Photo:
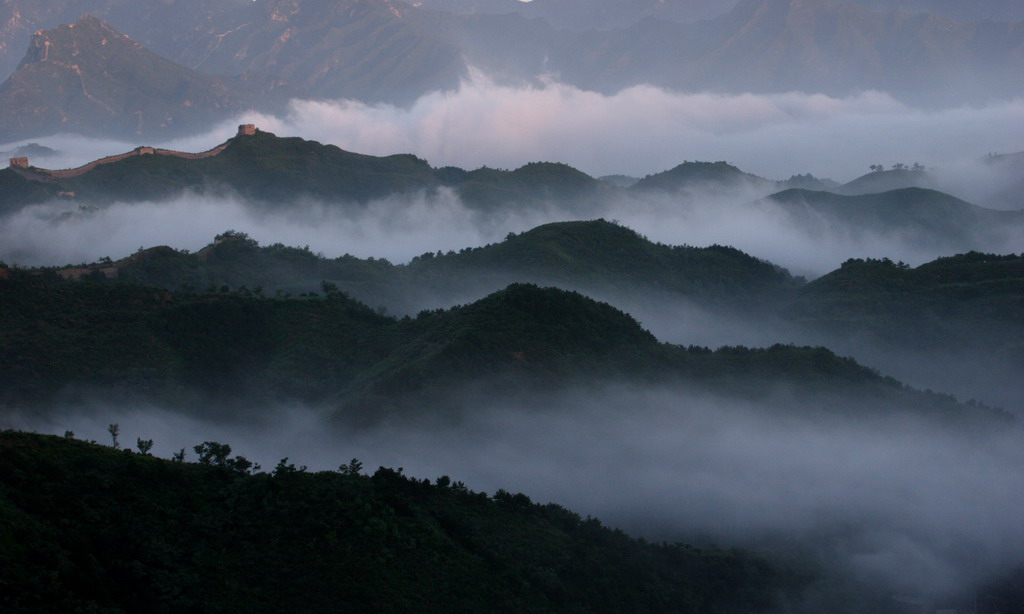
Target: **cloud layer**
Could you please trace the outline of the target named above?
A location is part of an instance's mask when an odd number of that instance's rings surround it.
[[[867,171],[870,164],[921,163],[928,166],[951,165],[990,153],[1024,151],[1024,134],[1008,127],[1024,125],[1024,99],[992,101],[989,105],[933,110],[912,109],[883,92],[869,91],[845,98],[795,92],[766,95],[731,95],[675,92],[651,86],[634,86],[611,95],[587,91],[549,79],[536,86],[499,86],[477,71],[456,90],[426,94],[408,108],[348,101],[293,101],[285,117],[249,113],[206,134],[164,143],[150,143],[192,151],[205,150],[232,136],[237,123],[252,123],[283,136],[297,135],[366,154],[414,153],[436,166],[515,168],[532,161],[563,161],[595,176],[620,173],[642,176],[671,168],[685,160],[728,161],[749,172],[777,180],[807,172],[845,182]],[[61,136],[37,140],[65,154],[45,161],[43,166],[71,167],[104,155],[123,152],[139,144]]]
[[[538,87],[502,87],[476,74],[456,91],[429,93],[407,109],[348,101],[332,102],[294,101],[286,118],[252,115],[245,118],[280,134],[293,134],[332,143],[349,150],[379,155],[412,152],[439,166],[516,168],[531,161],[561,161],[596,176],[619,173],[641,176],[667,169],[687,160],[728,161],[750,172],[777,180],[805,172],[846,181],[868,171],[868,165],[918,162],[930,166],[979,157],[986,153],[1024,150],[1024,136],[1006,127],[1024,124],[1024,100],[998,101],[987,106],[928,111],[911,109],[884,93],[870,91],[844,99],[796,92],[768,95],[727,95],[673,92],[651,86],[631,87],[609,96],[548,80]]]

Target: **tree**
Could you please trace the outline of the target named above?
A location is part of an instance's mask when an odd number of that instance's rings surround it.
[[[357,458],[353,458],[348,464],[343,464],[339,466],[339,472],[345,475],[360,475],[364,466]]]
[[[119,432],[119,424],[113,423],[108,426],[108,431],[112,438],[112,444],[115,449],[119,448],[119,444],[117,439]]]
[[[194,446],[194,451],[199,457],[199,462],[204,465],[221,466],[226,466],[231,450],[230,445],[207,441],[200,445]]]
[[[296,467],[293,463],[288,463],[288,457],[283,457],[278,463],[273,472],[273,476],[278,477],[285,475],[296,473],[304,473],[308,468],[304,465],[300,467]]]
[[[260,465],[253,462],[240,455],[230,459],[231,449],[230,445],[207,441],[200,445],[194,446],[194,450],[198,456],[201,464],[218,467],[223,467],[244,474],[251,474],[260,470]],[[182,449],[180,461],[185,456]],[[175,460],[179,460],[179,456],[175,454]]]
[[[332,296],[341,294],[341,293],[338,287],[335,283],[325,280],[321,280],[321,289],[325,296]]]
[[[140,438],[137,438],[137,447],[142,455],[148,455],[154,444],[153,439],[144,440]]]

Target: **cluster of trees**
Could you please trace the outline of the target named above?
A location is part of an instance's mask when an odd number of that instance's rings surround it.
[[[893,164],[891,168],[893,170],[900,171],[905,170],[918,171],[922,171],[926,170],[926,167],[916,162],[909,166],[901,162]],[[873,164],[868,167],[873,172],[881,172],[885,170],[885,166],[881,164]]]

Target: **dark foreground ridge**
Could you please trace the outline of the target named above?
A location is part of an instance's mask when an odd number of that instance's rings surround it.
[[[196,447],[200,462],[171,461],[67,438],[0,431],[0,609],[6,612],[517,612],[749,612],[769,609],[776,597],[799,583],[762,560],[736,550],[702,549],[680,544],[650,544],[603,526],[598,519],[583,518],[555,504],[539,505],[523,494],[474,492],[444,475],[432,483],[383,467],[368,476],[355,458],[334,472],[308,472],[282,460],[272,472],[263,472],[222,444],[210,441]]]

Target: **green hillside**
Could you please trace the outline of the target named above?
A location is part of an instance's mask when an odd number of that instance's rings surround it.
[[[337,472],[308,472],[282,461],[274,471],[259,471],[224,444],[209,441],[197,447],[200,462],[175,462],[71,439],[0,431],[0,607],[7,612],[439,612],[743,612],[769,607],[779,591],[797,583],[764,561],[741,552],[642,542],[554,504],[539,505],[525,496],[500,490],[490,497],[443,476],[431,483],[385,467],[364,475],[357,461],[345,462]]]
[[[673,192],[685,189],[725,187],[730,186],[763,186],[772,185],[770,181],[742,171],[736,167],[723,161],[716,162],[685,162],[667,171],[646,176],[629,189],[640,192],[654,190]]]
[[[56,185],[48,183],[29,181],[10,168],[0,169],[0,193],[3,197],[0,201],[0,214],[12,213],[27,205],[46,201],[52,199],[56,196],[58,189]]]
[[[416,285],[426,285],[435,292],[503,282],[526,281],[576,289],[589,293],[629,293],[655,291],[740,309],[746,308],[752,298],[778,297],[800,283],[783,269],[730,247],[715,245],[709,247],[671,246],[652,242],[629,228],[602,220],[546,224],[517,235],[510,235],[500,243],[443,255],[419,257],[403,269],[408,279]]]
[[[359,203],[393,193],[425,189],[436,185],[432,170],[427,163],[410,155],[379,157],[350,153],[337,147],[295,137],[283,138],[258,130],[255,135],[240,135],[231,139],[223,153],[209,158],[191,159],[159,155],[133,156],[120,161],[99,166],[81,176],[60,181],[85,200],[106,201],[111,199],[134,200],[156,200],[174,197],[193,189],[218,191],[224,189],[256,202],[289,205],[304,198]]]
[[[813,281],[798,290],[793,310],[794,317],[817,328],[854,334],[870,334],[880,339],[895,339],[906,345],[922,347],[982,347],[1024,348],[1024,256],[971,253],[938,259],[915,268],[885,259],[850,259],[841,268]]]
[[[701,248],[655,244],[627,228],[601,220],[547,224],[484,247],[425,254],[402,266],[381,259],[323,258],[305,249],[279,245],[263,246],[239,233],[225,233],[212,245],[192,255],[165,248],[148,249],[111,264],[96,263],[94,275],[103,267],[116,266],[120,280],[189,292],[227,290],[281,297],[321,291],[323,280],[383,313],[415,314],[424,309],[473,301],[513,283],[535,283],[579,291],[621,305],[640,305],[651,300],[694,304],[765,326],[778,326],[778,335],[768,342],[786,343],[799,338],[831,346],[836,338],[855,338],[879,347],[907,351],[979,352],[995,364],[1017,364],[1024,346],[1024,282],[1020,270],[1021,257],[970,253],[936,260],[914,269],[888,260],[850,260],[837,270],[807,284],[778,267],[724,246]]]
[[[383,316],[324,283],[325,296],[270,299],[246,291],[188,294],[123,283],[70,282],[16,270],[0,281],[5,298],[0,304],[0,369],[8,378],[0,394],[0,407],[11,412],[97,398],[114,403],[156,402],[184,409],[200,407],[225,415],[258,411],[288,400],[328,406],[340,420],[373,421],[391,413],[458,413],[499,398],[510,399],[569,386],[615,380],[683,385],[735,396],[763,399],[782,384],[809,398],[833,395],[855,399],[871,397],[876,411],[910,409],[975,420],[951,398],[917,393],[852,361],[820,348],[777,345],[763,350],[729,346],[715,351],[662,344],[622,312],[573,292],[516,284],[471,304],[397,320]]]
[[[976,206],[945,193],[927,189],[910,187],[879,193],[850,196],[818,191],[790,189],[772,195],[763,201],[781,207],[793,221],[811,231],[837,227],[843,230],[843,235],[862,236],[867,233],[898,234],[905,244],[928,246],[933,249],[937,246],[950,246],[951,251],[967,251],[972,247],[982,250],[995,238],[1024,229],[1024,212],[994,210]]]
[[[531,163],[513,171],[484,168],[471,171],[450,167],[432,169],[427,162],[408,153],[380,157],[360,154],[297,137],[280,137],[258,130],[252,135],[239,135],[229,140],[225,149],[217,155],[195,159],[170,155],[135,155],[97,166],[78,176],[46,178],[33,190],[12,180],[0,183],[0,196],[10,209],[51,198],[57,189],[74,193],[75,202],[104,206],[113,201],[159,201],[197,192],[215,195],[239,196],[250,204],[284,208],[311,201],[341,206],[362,204],[391,195],[405,195],[451,186],[468,206],[488,210],[509,206],[520,208],[554,203],[584,211],[618,190],[562,163]]]
[[[632,293],[654,291],[734,309],[753,309],[755,300],[779,300],[802,282],[783,269],[729,247],[715,245],[705,248],[656,244],[628,228],[603,220],[546,224],[519,234],[511,234],[500,243],[443,254],[427,252],[405,265],[394,265],[382,259],[361,259],[347,256],[327,260],[308,251],[276,244],[262,247],[238,233],[224,233],[215,243],[190,256],[167,248],[150,248],[115,263],[121,280],[160,286],[174,290],[182,288],[261,287],[265,293],[285,292],[295,294],[319,290],[321,280],[328,280],[361,301],[374,306],[383,305],[394,313],[415,313],[428,304],[453,304],[519,281],[554,286],[594,293]]]

